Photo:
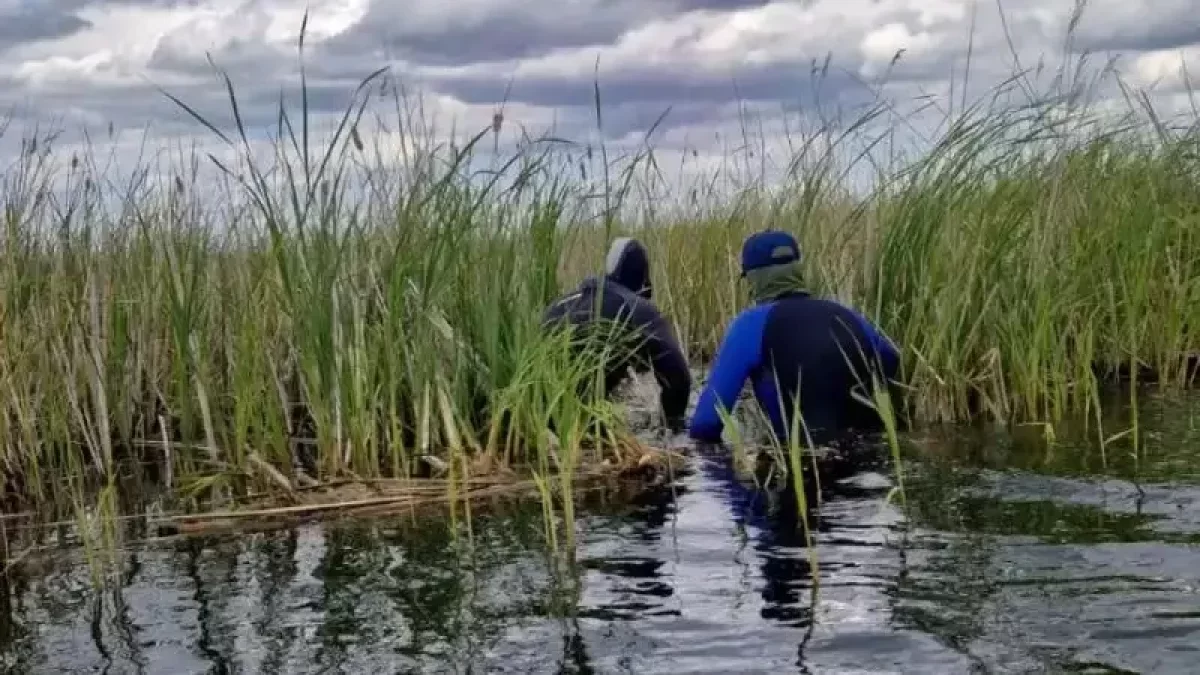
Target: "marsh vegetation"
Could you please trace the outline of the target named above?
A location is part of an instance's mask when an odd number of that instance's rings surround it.
[[[1084,85],[1057,83],[1056,97],[1030,98],[1017,78],[971,105],[955,109],[917,154],[895,151],[907,120],[887,101],[788,136],[785,157],[763,157],[770,148],[744,144],[712,171],[683,185],[665,181],[651,140],[632,154],[514,130],[501,119],[452,143],[380,71],[365,79],[352,106],[330,126],[318,128],[300,81],[298,105],[282,105],[273,129],[247,129],[240,116],[234,76],[225,77],[230,111],[224,120],[211,119],[172,99],[218,145],[213,153],[180,147],[124,176],[108,175],[100,148],[62,156],[53,137],[30,135],[3,176],[0,281],[0,478],[12,510],[66,502],[81,512],[116,513],[118,482],[146,473],[183,509],[218,508],[237,497],[266,492],[292,498],[306,486],[339,480],[406,479],[438,469],[451,490],[502,470],[528,470],[543,496],[558,494],[569,518],[574,473],[637,444],[619,403],[580,395],[603,359],[572,359],[565,336],[540,331],[544,305],[584,274],[599,272],[606,244],[619,234],[639,237],[652,252],[658,303],[672,319],[693,362],[702,367],[745,297],[736,272],[736,252],[746,234],[768,227],[788,229],[801,239],[809,285],[861,309],[902,346],[907,393],[895,413],[914,425],[978,421],[1042,425],[1048,435],[1062,418],[1084,414],[1101,446],[1139,449],[1138,422],[1110,429],[1100,412],[1101,390],[1114,380],[1127,378],[1134,411],[1141,382],[1175,389],[1192,383],[1200,350],[1200,131],[1163,123],[1145,99],[1129,93],[1127,115],[1089,104]],[[597,125],[603,127],[602,81],[595,102]]]

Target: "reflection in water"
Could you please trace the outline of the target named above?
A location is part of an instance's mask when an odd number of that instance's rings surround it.
[[[1027,428],[1006,435],[961,429],[913,440],[923,457],[907,466],[908,512],[886,502],[890,471],[882,455],[827,467],[821,476],[821,505],[814,513],[818,566],[812,568],[791,494],[764,494],[735,479],[727,456],[697,456],[694,471],[673,485],[612,504],[592,497],[580,508],[578,565],[571,579],[555,578],[541,544],[541,508],[536,502],[474,515],[471,540],[441,522],[404,515],[232,537],[188,538],[142,543],[125,551],[121,582],[116,589],[94,594],[81,550],[66,547],[0,576],[0,671],[16,673],[407,673],[912,672],[916,673],[1193,672],[1200,653],[1200,481],[1196,480],[1197,399],[1152,401],[1143,417],[1147,446],[1136,462],[1116,443],[1101,457],[1095,444],[1060,439],[1052,448]]]

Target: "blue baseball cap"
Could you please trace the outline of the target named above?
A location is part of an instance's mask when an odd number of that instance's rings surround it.
[[[742,276],[745,276],[747,272],[766,267],[797,262],[801,260],[801,254],[797,240],[789,233],[777,230],[768,230],[750,235],[743,243],[741,259]]]

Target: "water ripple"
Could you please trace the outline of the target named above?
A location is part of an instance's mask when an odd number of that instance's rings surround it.
[[[395,519],[305,526],[290,531],[139,546],[129,550],[118,592],[91,593],[84,556],[77,550],[58,551],[37,570],[0,579],[0,671],[19,673],[326,673],[495,672],[508,673],[1196,673],[1200,630],[1200,486],[1159,481],[1140,485],[1120,476],[1070,475],[913,462],[906,480],[909,511],[885,500],[892,479],[875,467],[830,483],[815,519],[816,554],[809,550],[785,499],[775,513],[714,471],[693,471],[672,488],[621,505],[588,504],[580,510],[577,564],[566,579],[553,575],[541,543],[540,505],[475,517],[472,543],[452,536],[442,522]]]

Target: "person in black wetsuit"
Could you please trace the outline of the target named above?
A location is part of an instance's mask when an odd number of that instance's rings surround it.
[[[746,381],[750,379],[757,401],[769,417],[775,436],[785,443],[790,433],[793,406],[798,398],[804,425],[817,446],[846,438],[849,431],[877,431],[881,425],[877,412],[854,397],[855,389],[868,396],[872,371],[890,386],[896,378],[901,361],[897,348],[862,315],[832,300],[814,297],[803,289],[800,247],[793,236],[783,231],[768,230],[747,237],[742,250],[742,275],[750,284],[755,305],[739,314],[730,324],[690,423],[689,436],[700,443],[720,443],[723,425],[718,409],[731,412]]]
[[[683,431],[692,382],[688,365],[671,326],[653,302],[649,260],[645,247],[634,238],[619,238],[611,245],[606,261],[606,274],[603,278],[591,277],[584,279],[576,289],[552,303],[543,314],[543,325],[548,327],[567,322],[576,327],[591,325],[599,317],[630,329],[621,333],[631,336],[630,350],[609,361],[606,370],[604,396],[609,396],[627,377],[630,366],[637,372],[653,371],[661,390],[660,403],[667,426],[675,433]]]

